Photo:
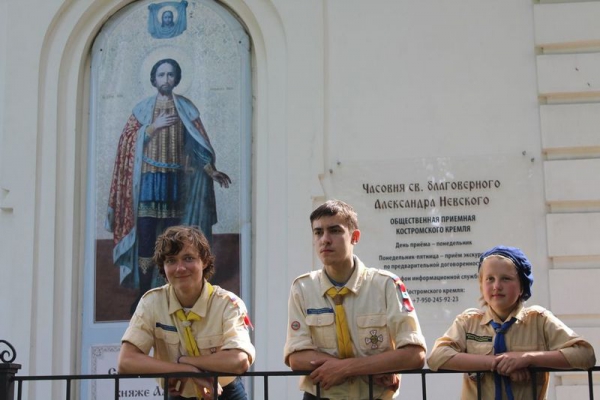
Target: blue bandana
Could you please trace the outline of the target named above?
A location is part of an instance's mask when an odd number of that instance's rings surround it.
[[[531,287],[533,283],[532,265],[531,264],[524,253],[519,248],[503,246],[497,246],[485,252],[480,256],[478,270],[480,269],[484,259],[492,255],[499,255],[510,259],[515,265],[522,284],[523,293],[521,297],[524,301],[531,297]]]

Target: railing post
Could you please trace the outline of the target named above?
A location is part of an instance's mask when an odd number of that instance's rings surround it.
[[[0,340],[0,344],[5,344],[10,350],[4,350],[0,352],[0,400],[14,400],[14,377],[19,369],[21,368],[21,364],[12,364],[16,357],[16,352],[13,346],[8,342],[4,340]]]
[[[21,368],[21,364],[14,364],[2,363],[0,366],[0,400],[14,400],[14,377],[19,369]]]

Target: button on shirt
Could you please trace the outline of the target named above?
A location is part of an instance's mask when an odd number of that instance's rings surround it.
[[[355,271],[345,286],[352,292],[344,297],[343,304],[347,318],[355,357],[364,357],[377,354],[409,345],[417,345],[426,350],[425,340],[422,334],[416,313],[412,307],[406,307],[396,281],[397,277],[385,271],[367,267],[355,256]],[[289,367],[289,355],[295,352],[305,350],[315,350],[339,357],[337,345],[334,305],[333,301],[326,293],[333,285],[322,269],[299,276],[293,283],[289,297],[287,338],[284,353],[284,361]],[[363,378],[358,377],[328,390],[321,390],[321,397],[332,399],[368,399],[368,376]],[[303,376],[300,382],[300,389],[316,396],[316,388],[308,376]],[[380,386],[374,385],[374,398],[390,399],[395,393]]]
[[[176,362],[180,355],[188,355],[185,346],[183,322],[179,320],[175,314],[178,310],[183,308],[179,302],[171,285],[167,284],[161,287],[150,290],[142,297],[126,331],[122,338],[122,342],[130,342],[147,355],[154,347],[154,357],[165,361]],[[192,331],[197,343],[201,355],[205,355],[228,349],[238,349],[247,353],[251,364],[255,357],[255,349],[251,342],[245,319],[247,313],[245,305],[242,300],[230,292],[217,286],[213,286],[214,290],[211,296],[205,285],[200,297],[191,309],[195,313],[201,317],[200,321],[194,321],[191,326]],[[186,384],[183,393],[183,397],[195,397],[194,385]],[[235,377],[218,378],[223,387],[232,381]]]
[[[505,334],[505,339],[508,351],[545,351],[560,350],[572,368],[586,369],[595,365],[595,356],[593,347],[557,318],[551,312],[540,306],[525,307],[521,304],[506,320],[516,317],[517,320]],[[503,322],[488,308],[484,310],[469,309],[460,314],[442,337],[437,339],[428,360],[428,367],[436,372],[447,361],[458,353],[485,354],[494,355],[493,344],[495,333],[489,321]],[[531,400],[531,382],[520,383],[512,381],[511,385],[515,400],[524,399]],[[477,383],[466,374],[463,379],[462,400],[477,399]],[[482,399],[494,399],[494,379],[492,373],[482,374]],[[537,387],[538,399],[545,399],[549,381],[549,373],[537,373],[538,389]]]

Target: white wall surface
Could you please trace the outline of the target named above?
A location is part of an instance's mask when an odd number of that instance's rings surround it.
[[[566,202],[593,202],[600,198],[600,178],[597,173],[600,169],[600,159],[586,159],[582,160],[566,160],[548,161],[544,163],[544,171],[546,175],[546,200],[549,202],[561,201]]]
[[[63,340],[76,332],[69,328],[64,336],[65,320],[54,312],[62,309],[60,302],[63,291],[54,291],[71,282],[56,282],[54,231],[49,231],[50,235],[40,235],[43,223],[39,217],[46,210],[53,219],[57,211],[54,199],[39,178],[43,160],[40,137],[41,116],[40,101],[40,73],[44,62],[40,56],[47,31],[60,3],[56,1],[41,2],[38,7],[29,7],[18,2],[7,2],[3,29],[8,40],[2,42],[2,59],[6,62],[2,84],[3,98],[8,99],[3,105],[2,138],[0,162],[0,180],[7,207],[0,210],[0,252],[3,256],[2,264],[3,298],[0,317],[11,324],[2,324],[0,336],[14,344],[18,351],[18,361],[24,365],[23,373],[40,374],[50,373],[58,368],[68,371],[68,359],[72,357],[72,350],[64,351],[64,347],[70,347],[72,342]],[[51,166],[57,157],[56,151],[52,151]],[[70,304],[63,313],[70,314]]]
[[[308,216],[315,205],[337,195],[332,189],[338,165],[404,160],[422,157],[457,157],[529,154],[544,172],[544,181],[532,182],[531,201],[535,206],[537,258],[547,263],[548,274],[536,275],[536,297],[543,306],[557,306],[562,317],[572,318],[598,342],[598,309],[588,307],[583,321],[571,305],[587,302],[584,291],[568,292],[569,302],[563,302],[563,287],[577,288],[580,280],[591,282],[600,266],[597,174],[598,142],[595,92],[600,88],[598,55],[593,51],[598,35],[593,21],[600,17],[599,2],[536,5],[522,0],[485,1],[347,0],[224,0],[246,25],[253,41],[254,71],[253,263],[254,283],[253,302],[258,371],[283,370],[282,349],[285,338],[288,288],[296,275],[319,266],[312,253]],[[0,255],[0,322],[0,337],[16,346],[23,374],[65,374],[78,372],[81,289],[82,236],[85,212],[86,112],[86,64],[92,40],[104,21],[129,1],[108,0],[32,1],[10,0],[0,3]],[[269,393],[285,393],[284,398],[299,398],[296,378],[274,380]],[[440,388],[428,388],[429,399],[442,398],[447,390],[459,390],[458,378]],[[31,389],[30,398],[51,389],[57,399],[63,388],[40,385]],[[544,46],[568,54],[539,53]],[[255,385],[255,398],[262,398],[262,384]],[[545,99],[554,99],[552,105],[540,105]],[[561,396],[570,387],[560,386]],[[569,183],[573,190],[560,190]]]
[[[596,19],[600,11],[600,4],[594,0],[589,2],[565,2],[557,4],[536,4],[534,18],[535,37],[536,45],[540,46],[575,45],[588,44],[600,38],[600,28],[597,23]]]
[[[600,126],[600,104],[596,103],[591,103],[587,104],[574,104],[542,105],[540,108],[540,114],[542,130],[542,145],[545,150],[549,152],[559,149],[596,149],[600,148],[600,136],[598,133],[598,126]]]
[[[544,165],[546,202],[548,207],[547,222],[548,255],[551,267],[549,271],[549,288],[551,309],[570,326],[589,339],[593,346],[598,350],[598,309],[593,300],[596,289],[594,284],[600,263],[600,236],[596,229],[600,208],[599,188],[600,184],[596,166],[600,148],[596,110],[599,99],[599,83],[597,72],[599,42],[598,27],[592,21],[600,16],[600,2],[565,2],[561,4],[538,4],[534,6],[535,41],[539,54],[537,58],[538,88],[541,105],[540,109],[542,152],[546,155]],[[551,395],[558,399],[575,398],[586,398],[581,389],[585,388],[584,376],[556,374],[561,383]]]

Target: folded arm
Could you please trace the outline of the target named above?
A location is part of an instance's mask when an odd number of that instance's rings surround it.
[[[200,373],[199,369],[191,365],[185,364],[181,364],[157,359],[146,354],[134,345],[128,342],[123,342],[121,348],[118,359],[118,372],[121,374],[149,374],[179,372],[185,372]],[[212,399],[213,397],[210,393],[214,386],[212,378],[204,378],[194,377],[190,378],[197,387],[201,388],[205,398]],[[169,380],[168,385],[170,395],[180,395],[189,378],[174,378]]]
[[[180,357],[179,362],[182,364],[189,364],[203,371],[220,372],[238,374],[242,374],[246,372],[250,366],[250,361],[247,353],[238,349],[229,349],[216,352],[208,355],[196,356],[184,356]]]
[[[134,345],[128,342],[123,342],[121,348],[118,359],[118,372],[122,374],[146,374],[172,372],[199,372],[198,369],[190,365],[176,363],[157,359],[146,354]]]
[[[509,375],[514,372],[531,366],[562,369],[570,369],[571,366],[561,351],[554,350],[556,351],[541,351],[519,352],[508,352],[495,356],[492,369],[503,375]]]
[[[342,383],[351,377],[382,374],[403,370],[423,368],[425,357],[425,351],[421,346],[409,345],[401,348],[370,356],[353,358],[339,359],[327,354],[311,350],[292,353],[289,358],[290,364],[293,370],[312,370],[310,377],[314,383],[320,383],[322,388],[327,389]]]

